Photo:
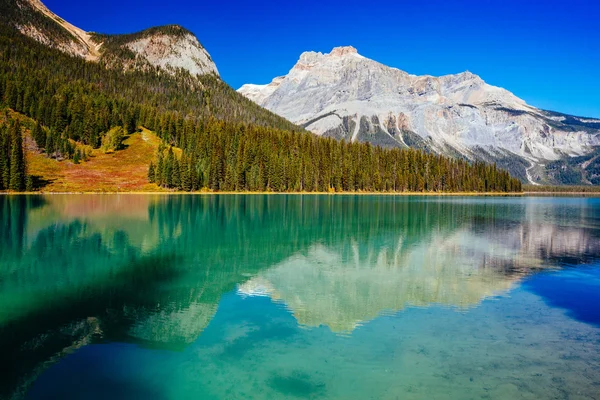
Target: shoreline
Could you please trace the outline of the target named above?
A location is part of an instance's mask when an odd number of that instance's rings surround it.
[[[9,196],[38,195],[205,195],[308,195],[329,195],[334,196],[338,195],[355,196],[418,196],[429,197],[433,196],[440,197],[472,197],[476,196],[487,197],[513,197],[558,196],[577,196],[600,197],[600,191],[596,192],[514,192],[507,193],[503,192],[405,192],[392,193],[372,192],[219,192],[203,191],[193,192],[171,191],[93,191],[71,192],[42,192],[0,192],[0,195]]]

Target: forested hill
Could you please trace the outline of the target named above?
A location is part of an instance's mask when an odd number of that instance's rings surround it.
[[[26,150],[39,152],[58,164],[86,162],[93,149],[103,148],[106,152],[122,151],[122,139],[143,127],[155,132],[163,142],[148,175],[149,180],[164,188],[189,190],[320,191],[520,191],[520,183],[494,166],[482,164],[471,165],[463,161],[434,156],[415,150],[393,151],[356,143],[351,144],[315,137],[282,118],[260,107],[236,92],[220,79],[211,59],[191,33],[177,26],[161,27],[131,35],[114,36],[89,34],[74,27],[52,14],[36,0],[0,0],[0,92],[1,106],[28,117],[36,123],[28,132],[32,141]],[[22,190],[28,182],[11,183],[12,172],[26,180],[26,165],[13,172],[11,157],[22,144],[14,137],[20,128],[14,126],[2,128],[4,144],[0,152],[0,167],[9,178],[0,182],[0,189]],[[182,63],[178,55],[191,49],[193,55],[194,64]],[[148,37],[159,44],[158,49],[148,49]],[[179,147],[182,151],[172,152],[170,146]]]
[[[125,44],[150,35],[166,35],[177,38],[183,33],[191,34],[182,28],[172,26],[154,28],[134,35],[89,35],[92,40],[102,38],[106,41],[106,46],[100,46],[100,57],[94,62],[86,62],[85,58],[73,55],[71,51],[57,51],[66,49],[65,41],[72,35],[49,17],[35,10],[24,0],[0,0],[0,20],[3,50],[10,49],[10,54],[4,51],[4,57],[11,57],[13,75],[23,74],[24,81],[37,83],[36,89],[44,88],[49,80],[52,84],[41,96],[48,93],[71,99],[73,92],[83,95],[93,92],[131,103],[140,107],[147,106],[156,107],[159,111],[176,113],[179,117],[191,115],[204,117],[209,115],[222,120],[249,123],[291,130],[300,130],[295,125],[246,99],[213,74],[193,75],[183,68],[152,68],[148,60],[128,49]],[[40,41],[30,40],[22,34],[24,27],[31,27],[28,31],[43,32],[36,36]],[[106,69],[106,63],[114,66],[118,63],[128,68],[127,74],[120,69]],[[133,61],[139,66],[144,64],[145,68],[130,68]],[[21,80],[21,76],[14,76],[15,80]]]

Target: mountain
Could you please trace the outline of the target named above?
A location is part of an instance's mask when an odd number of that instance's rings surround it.
[[[69,23],[52,12],[40,0],[4,0],[5,6],[13,10],[3,13],[10,18],[12,24],[22,33],[50,47],[58,49],[71,55],[128,69],[147,69],[152,66],[174,74],[180,68],[193,75],[214,74],[218,76],[217,68],[208,53],[193,34],[180,26],[174,25],[152,28],[135,34],[117,35],[105,35],[87,32]]]
[[[198,40],[193,33],[178,25],[170,25],[166,26],[151,28],[135,34],[115,35],[93,35],[94,39],[101,43],[101,61],[108,64],[115,63],[128,69],[148,69],[155,67],[173,73],[179,69],[183,69],[193,75],[213,74],[219,76],[217,68],[211,57]],[[127,60],[123,65],[119,60]]]
[[[22,90],[21,96],[25,97],[23,84],[35,79],[35,74],[44,74],[37,83],[38,92],[54,92],[48,95],[62,94],[71,90],[60,90],[52,85],[59,80],[62,87],[79,82],[87,82],[95,93],[130,101],[140,106],[148,104],[156,105],[163,111],[173,112],[179,115],[210,116],[220,120],[295,130],[302,130],[283,118],[258,106],[239,94],[220,79],[217,68],[210,55],[191,32],[177,25],[171,25],[151,28],[138,33],[114,35],[87,32],[71,24],[52,12],[40,0],[0,0],[0,36],[3,40],[3,48],[17,50],[5,53],[6,79]],[[38,45],[26,40],[26,37],[33,39]],[[15,73],[17,66],[22,70]]]
[[[176,25],[157,27],[133,34],[111,35],[86,32],[61,19],[36,0],[0,0],[0,170],[7,171],[0,178],[0,190],[98,191],[185,190],[288,192],[292,191],[347,192],[463,191],[490,192],[521,191],[521,183],[496,166],[441,157],[416,150],[385,149],[361,143],[342,143],[330,138],[318,137],[250,100],[221,81],[212,59],[192,33]]]
[[[504,89],[487,84],[478,76],[469,72],[439,77],[412,75],[361,56],[354,47],[336,47],[328,54],[305,52],[286,76],[277,77],[268,85],[245,84],[238,91],[258,104],[321,136],[372,143],[388,147],[418,147],[442,154],[496,163],[524,181],[536,183],[560,183],[568,179],[564,176],[567,166],[579,170],[579,175],[570,177],[569,183],[600,183],[600,170],[596,156],[600,153],[600,120],[573,116],[537,109]],[[572,162],[574,158],[578,160],[574,167]]]

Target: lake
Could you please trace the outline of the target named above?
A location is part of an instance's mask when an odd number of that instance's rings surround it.
[[[600,399],[600,199],[563,197],[445,197],[276,195],[54,195],[50,196],[0,196],[0,346],[1,352],[0,399],[435,399]]]

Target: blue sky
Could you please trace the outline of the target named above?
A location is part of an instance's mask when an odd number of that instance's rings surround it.
[[[267,83],[274,77],[288,73],[302,52],[310,50],[328,52],[335,46],[354,45],[362,55],[415,74],[440,75],[468,70],[479,75],[490,84],[504,87],[534,106],[583,116],[600,117],[600,1],[596,0],[504,0],[430,0],[414,1],[296,0],[272,2],[255,2],[236,0],[205,1],[191,0],[105,0],[101,1],[45,0],[46,5],[59,15],[86,30],[108,33],[127,33],[158,25],[176,23],[184,26],[195,33],[214,59],[223,79],[236,89],[244,83]]]

